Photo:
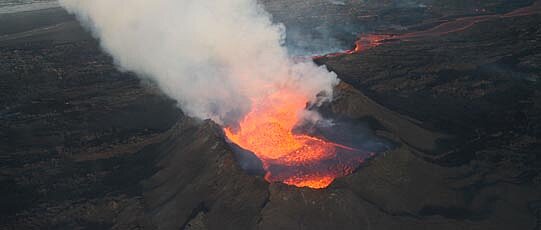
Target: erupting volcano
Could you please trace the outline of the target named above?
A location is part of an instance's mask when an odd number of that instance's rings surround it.
[[[329,186],[335,178],[350,174],[364,160],[358,150],[328,141],[321,138],[296,133],[292,130],[299,122],[299,117],[309,100],[293,90],[285,89],[258,100],[252,100],[252,109],[239,124],[238,129],[228,128],[223,129],[229,140],[241,147],[254,153],[262,162],[266,172],[265,179],[270,182],[279,181],[289,185],[319,189]]]
[[[61,4],[91,28],[105,50],[113,56],[121,68],[149,78],[177,103],[186,115],[203,119],[210,119],[219,124],[228,124],[232,121],[239,121],[238,126],[225,127],[225,133],[229,139],[240,147],[250,151],[261,160],[267,181],[277,181],[301,187],[324,188],[336,178],[351,173],[367,155],[363,152],[334,143],[324,138],[293,132],[307,104],[317,94],[332,95],[333,88],[338,82],[336,74],[310,60],[293,60],[284,44],[285,32],[283,25],[274,23],[269,16],[255,1],[236,0],[228,1],[192,1],[158,0],[150,4],[161,7],[148,7],[150,2],[124,0],[119,2],[131,2],[122,7],[126,17],[117,17],[118,11],[110,0],[63,0]],[[238,115],[250,108],[244,117],[239,119]],[[160,42],[148,42],[154,38],[157,34]]]

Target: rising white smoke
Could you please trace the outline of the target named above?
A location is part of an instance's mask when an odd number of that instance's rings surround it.
[[[61,5],[70,12],[75,14],[93,33],[100,41],[103,48],[112,55],[120,68],[154,80],[167,94],[178,101],[182,109],[190,115],[205,119],[210,118],[221,124],[236,120],[250,109],[250,99],[256,99],[267,95],[282,87],[291,87],[315,101],[315,95],[321,92],[331,95],[332,88],[337,82],[336,76],[323,67],[318,67],[310,61],[300,63],[292,61],[283,45],[284,37],[284,26],[271,23],[270,17],[255,0],[60,0]]]

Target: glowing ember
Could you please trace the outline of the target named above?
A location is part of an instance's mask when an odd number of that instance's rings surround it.
[[[304,109],[309,99],[290,90],[282,90],[263,99],[252,101],[252,109],[240,123],[238,129],[224,128],[225,133],[229,140],[241,147],[251,151],[261,160],[266,171],[265,177],[267,181],[272,182],[278,181],[299,187],[324,188],[331,184],[335,178],[352,173],[362,160],[360,154],[353,154],[356,150],[318,138],[300,134],[296,134],[292,131],[299,120],[299,115]]]

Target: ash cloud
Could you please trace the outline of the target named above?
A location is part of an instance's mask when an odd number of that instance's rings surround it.
[[[140,76],[152,79],[170,96],[178,101],[182,109],[190,115],[204,119],[212,119],[218,123],[225,124],[236,122],[240,118],[250,109],[251,100],[264,97],[283,87],[290,87],[315,102],[317,94],[332,95],[332,88],[338,81],[335,74],[309,61],[300,62],[293,61],[284,45],[285,29],[283,25],[271,23],[270,15],[254,0],[116,0],[60,0],[60,4],[71,13],[75,14],[82,23],[91,30],[94,36],[98,38],[104,50],[113,56],[120,69],[137,73]]]

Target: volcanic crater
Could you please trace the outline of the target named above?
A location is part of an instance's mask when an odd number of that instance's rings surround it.
[[[344,118],[339,120],[329,117],[339,117],[331,112],[326,113],[326,117],[310,122],[297,119],[296,109],[289,108],[279,111],[267,111],[274,108],[272,103],[265,103],[266,109],[248,114],[235,132],[232,128],[224,128],[225,136],[235,151],[237,159],[242,168],[248,172],[261,172],[268,182],[281,182],[299,187],[307,187],[319,189],[329,186],[335,178],[345,176],[352,173],[368,158],[391,148],[390,142],[375,136],[366,121],[349,119]],[[288,104],[294,106],[301,106],[307,103],[302,101],[298,105]],[[284,102],[279,97],[277,103]],[[319,114],[321,111],[311,111]],[[291,101],[290,97],[285,99]]]
[[[541,162],[539,157],[541,130],[541,37],[539,1],[505,1],[495,0],[466,3],[462,1],[339,1],[263,0],[264,7],[291,30],[286,45],[303,50],[315,50],[337,44],[342,49],[326,50],[313,60],[338,74],[341,81],[334,89],[333,100],[313,109],[324,117],[317,122],[298,123],[296,119],[279,128],[295,142],[313,142],[325,151],[322,158],[288,159],[290,150],[303,152],[303,146],[276,146],[287,150],[275,152],[258,148],[275,144],[243,141],[259,129],[272,130],[274,125],[240,128],[222,127],[210,120],[201,120],[188,116],[154,83],[130,73],[118,71],[111,57],[101,50],[98,42],[71,16],[59,8],[0,15],[0,105],[0,229],[378,229],[541,229]],[[306,101],[284,100],[303,110],[306,106]],[[370,34],[392,36],[367,43]],[[350,49],[360,34],[362,49]],[[328,33],[336,35],[332,43],[322,38]],[[332,178],[326,179],[320,172],[331,172]],[[465,25],[464,29],[454,30],[454,25]],[[313,44],[296,42],[313,39]]]

